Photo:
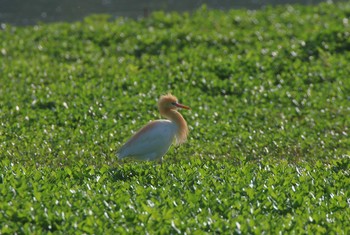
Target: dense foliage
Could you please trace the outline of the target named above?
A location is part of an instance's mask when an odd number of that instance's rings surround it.
[[[328,4],[316,6],[291,6],[269,7],[260,11],[232,10],[226,12],[209,10],[204,7],[191,14],[157,12],[147,18],[136,21],[125,19],[111,20],[109,16],[99,15],[86,18],[83,22],[47,24],[23,27],[1,24],[0,36],[0,234],[25,233],[130,233],[192,234],[217,233],[255,234],[284,232],[297,234],[304,233],[350,233],[350,139],[349,135],[350,113],[350,3]],[[126,160],[121,164],[116,161],[115,151],[132,133],[150,120],[159,118],[156,106],[157,97],[169,91],[179,97],[181,102],[190,106],[193,110],[182,112],[190,127],[190,137],[185,145],[171,148],[162,164]]]

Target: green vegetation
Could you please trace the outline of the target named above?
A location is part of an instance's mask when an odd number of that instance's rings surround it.
[[[154,13],[151,17],[137,21],[122,19],[112,20],[107,16],[91,16],[82,22],[47,24],[25,27],[1,25],[0,40],[0,234],[82,233],[109,234],[126,233],[195,234],[212,233],[260,234],[264,233],[321,234],[350,234],[350,77],[350,3],[339,3],[314,6],[281,6],[257,11],[233,10],[226,12],[208,10],[204,7],[192,14]],[[161,164],[127,160],[119,165],[115,155],[116,150],[132,133],[150,120],[159,118],[156,103],[157,98],[169,90],[193,110],[182,112],[190,127],[190,139],[180,147],[172,147]]]

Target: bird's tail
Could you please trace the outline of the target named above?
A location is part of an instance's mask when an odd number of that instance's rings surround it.
[[[118,160],[120,160],[126,157],[124,153],[123,152],[123,148],[121,148],[116,152],[116,156],[118,157]]]

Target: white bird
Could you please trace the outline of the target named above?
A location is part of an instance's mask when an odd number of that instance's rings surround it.
[[[189,131],[185,120],[177,110],[178,108],[186,109],[190,109],[189,107],[178,103],[177,98],[169,93],[169,94],[161,96],[158,102],[158,108],[161,115],[168,119],[166,120],[160,120],[152,121],[142,128],[135,134],[121,147],[117,153],[118,158],[122,159],[129,156],[138,160],[162,160],[162,158],[166,153],[174,140],[175,138],[176,144],[181,144],[185,142]]]

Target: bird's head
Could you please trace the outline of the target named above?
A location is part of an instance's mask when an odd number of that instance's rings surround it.
[[[161,96],[158,102],[158,107],[160,112],[162,113],[166,113],[167,111],[179,109],[179,108],[186,109],[190,109],[190,107],[184,105],[179,103],[176,97],[169,93],[168,94]]]

